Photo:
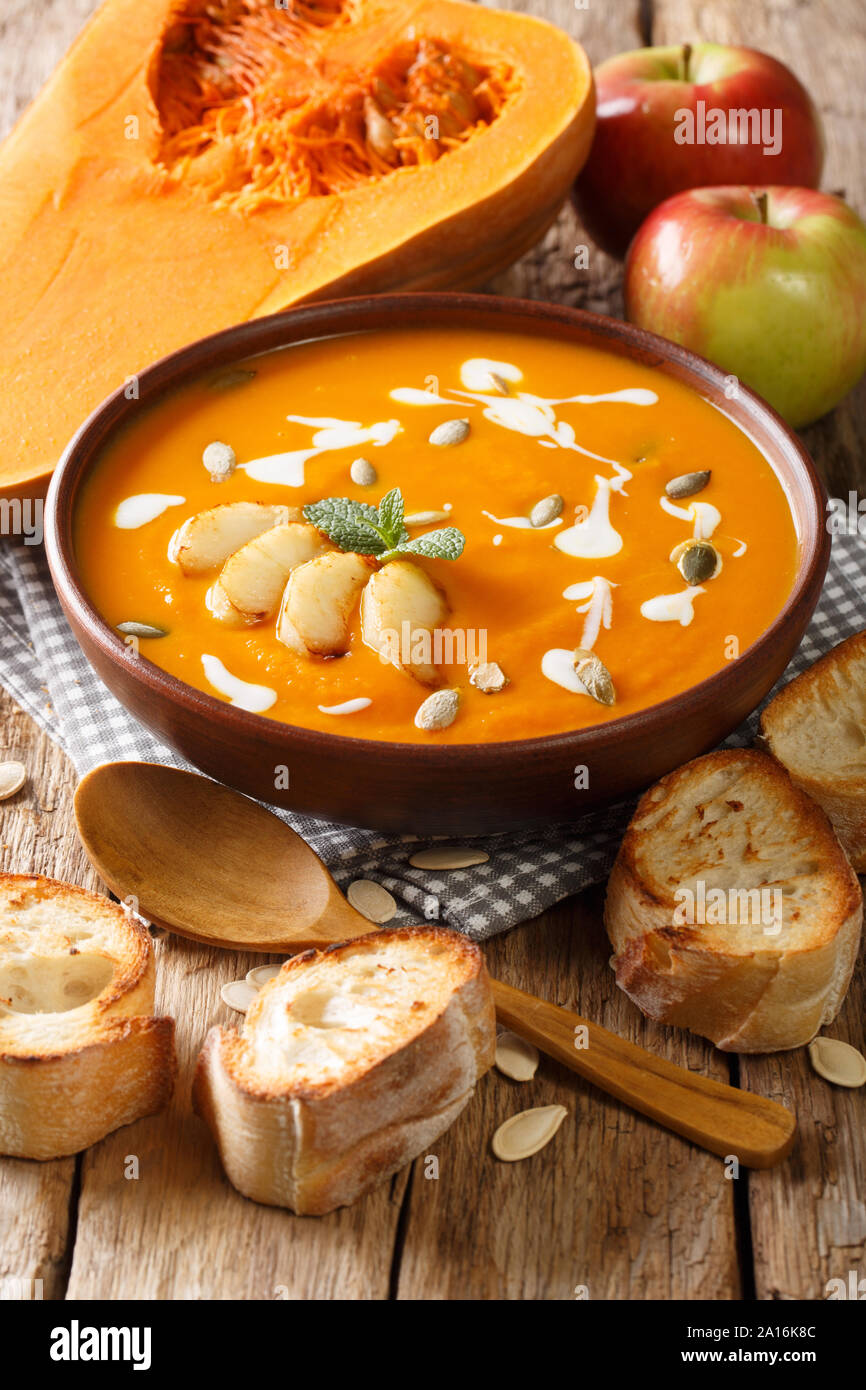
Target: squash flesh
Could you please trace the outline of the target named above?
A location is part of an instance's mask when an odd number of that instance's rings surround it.
[[[0,486],[7,493],[42,486],[75,428],[105,395],[164,353],[237,322],[314,298],[399,288],[456,288],[479,282],[515,259],[549,224],[588,151],[593,121],[592,80],[584,54],[564,34],[539,21],[447,0],[353,2],[344,18],[316,32],[324,91],[355,93],[405,46],[410,25],[415,46],[425,42],[489,72],[510,74],[500,108],[425,163],[388,168],[337,192],[276,200],[213,197],[206,178],[185,177],[160,84],[166,35],[178,0],[107,0],[0,152],[0,255],[16,272],[7,279],[0,345],[5,400],[0,427]]]

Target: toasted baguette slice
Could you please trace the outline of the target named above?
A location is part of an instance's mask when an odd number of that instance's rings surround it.
[[[770,756],[753,750],[730,750],[704,756],[665,777],[644,795],[628,828],[610,878],[606,904],[606,925],[615,953],[612,963],[620,986],[648,1017],[707,1036],[722,1050],[758,1052],[793,1048],[806,1043],[836,1015],[847,989],[858,949],[862,918],[861,888],[823,812]]]
[[[787,769],[793,779],[823,807],[855,869],[866,873],[866,630],[843,641],[783,689],[764,710],[760,728],[770,751]]]
[[[176,1070],[172,1019],[153,1017],[155,966],[149,933],[117,905],[83,889],[38,876],[1,875],[0,880],[0,1153],[46,1160],[80,1151],[115,1129],[162,1108],[171,1094]]]
[[[243,1195],[265,1204],[286,1206],[301,1214],[321,1214],[348,1204],[426,1149],[456,1118],[472,1096],[477,1078],[492,1065],[495,1046],[494,1012],[489,981],[479,947],[457,934],[437,927],[385,929],[323,951],[309,951],[287,962],[250,1007],[242,1030],[211,1028],[198,1062],[193,1091],[194,1103],[214,1134],[228,1178]]]

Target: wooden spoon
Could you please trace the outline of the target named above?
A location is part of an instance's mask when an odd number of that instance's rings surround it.
[[[315,853],[289,826],[255,802],[205,777],[157,764],[127,762],[101,765],[83,778],[75,795],[75,812],[82,843],[94,867],[111,890],[153,923],[198,941],[225,948],[286,954],[339,941],[378,929],[348,903]],[[633,1108],[718,1155],[737,1157],[744,1166],[766,1168],[782,1160],[793,1146],[796,1118],[780,1104],[708,1079],[666,1061],[567,1010],[494,980],[493,991],[499,1019],[568,1067]]]

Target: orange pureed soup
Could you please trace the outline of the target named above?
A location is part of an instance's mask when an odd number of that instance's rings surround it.
[[[796,530],[782,485],[759,449],[726,416],[694,392],[661,373],[607,352],[522,334],[410,329],[330,338],[249,360],[241,371],[217,374],[142,412],[92,470],[76,514],[76,554],[86,590],[109,624],[147,624],[165,635],[129,637],[152,662],[206,693],[292,724],[361,738],[448,743],[509,740],[567,731],[633,713],[683,691],[743,653],[779,613],[793,585],[797,557]],[[320,563],[322,555],[344,554],[295,509],[336,497],[373,507],[396,488],[403,498],[408,540],[455,527],[466,541],[459,559],[418,556]],[[436,687],[458,692],[457,714],[446,728],[417,727],[418,708]],[[203,463],[203,451],[216,441],[231,447],[237,466],[218,481]],[[468,421],[457,443],[430,443],[438,425]],[[352,464],[362,458],[376,470],[370,485],[353,481]],[[293,586],[292,620],[281,627],[286,586]],[[548,498],[546,524],[530,523],[535,505]],[[683,475],[706,472],[710,478],[670,485]]]

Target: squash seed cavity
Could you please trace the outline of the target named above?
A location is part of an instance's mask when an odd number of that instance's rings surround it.
[[[530,1157],[546,1146],[552,1139],[568,1113],[565,1107],[557,1105],[529,1109],[511,1117],[496,1130],[492,1140],[492,1148],[496,1157],[505,1162],[513,1162]]]
[[[574,653],[574,666],[576,674],[589,695],[600,704],[611,707],[616,702],[616,692],[610,673],[605,665],[593,651],[577,648]]]
[[[496,1040],[495,1065],[500,1072],[511,1079],[523,1082],[533,1079],[539,1064],[539,1051],[534,1045],[513,1032],[506,1030],[499,1034]]]
[[[373,881],[362,879],[350,884],[346,895],[349,902],[361,915],[378,924],[383,924],[392,919],[397,911],[397,903],[393,896],[379,884]]]
[[[819,1036],[810,1043],[808,1049],[810,1060],[814,1070],[826,1080],[834,1084],[850,1088],[857,1088],[866,1084],[866,1058],[854,1047],[840,1040]]]

